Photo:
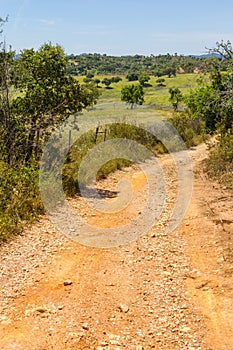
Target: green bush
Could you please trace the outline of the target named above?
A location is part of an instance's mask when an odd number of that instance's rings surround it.
[[[205,133],[205,126],[204,122],[200,119],[196,118],[192,119],[187,114],[182,112],[177,112],[179,113],[174,113],[172,118],[168,119],[173,125],[185,143],[187,147],[191,147],[194,146],[207,139],[207,135]]]
[[[229,188],[233,189],[233,134],[229,131],[228,133],[222,134],[217,138],[217,142],[210,150],[209,158],[206,162],[206,169],[209,175],[214,178],[218,179],[222,183],[223,183],[229,187]]]
[[[43,213],[43,207],[40,198],[38,184],[38,168],[21,167],[17,169],[10,167],[5,162],[0,162],[0,241],[6,240],[9,235],[19,233],[22,229],[25,222],[33,221],[40,213]]]

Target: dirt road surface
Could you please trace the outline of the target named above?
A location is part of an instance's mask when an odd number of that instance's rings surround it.
[[[5,350],[21,349],[26,350],[62,350],[87,349],[106,350],[129,349],[140,350],[144,349],[233,350],[233,228],[232,217],[233,199],[231,193],[206,179],[200,167],[201,162],[206,156],[206,145],[201,145],[190,151],[194,169],[194,185],[191,202],[185,217],[178,228],[171,234],[166,234],[165,229],[175,203],[177,191],[177,175],[169,156],[160,157],[166,181],[166,200],[159,220],[150,231],[140,237],[135,241],[119,247],[104,249],[88,247],[70,240],[55,229],[46,215],[19,236],[1,248],[0,349]],[[124,177],[132,183],[134,199],[121,213],[109,214],[93,213],[82,197],[70,199],[71,206],[88,222],[105,228],[122,225],[139,215],[146,201],[147,191],[146,178],[140,170],[134,166],[122,171],[118,171],[97,185],[106,195],[104,200],[114,201],[110,194],[115,192],[117,182]]]

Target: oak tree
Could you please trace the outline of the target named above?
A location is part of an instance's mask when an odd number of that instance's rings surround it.
[[[121,94],[121,100],[126,102],[130,104],[131,105],[131,109],[133,109],[135,103],[136,104],[142,105],[144,102],[144,91],[141,85],[138,85],[130,84],[128,85],[124,85],[126,86],[122,87]]]

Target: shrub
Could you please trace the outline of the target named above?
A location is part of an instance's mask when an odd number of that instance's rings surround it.
[[[40,199],[38,181],[38,168],[21,167],[17,169],[11,168],[4,162],[0,162],[0,240],[6,240],[9,235],[19,233],[22,229],[26,221],[33,221],[39,214],[43,213],[43,206]]]
[[[129,73],[128,75],[127,73],[126,79],[129,81],[137,81],[138,79],[138,74],[136,73]]]
[[[139,126],[126,124],[122,122],[112,124],[108,127],[107,138],[107,140],[118,139],[120,143],[122,139],[129,141],[129,147],[134,147],[134,144],[130,142],[132,140],[145,146],[145,150],[141,149],[139,154],[135,152],[136,159],[142,161],[148,158],[148,149],[155,154],[167,152],[165,148],[162,144],[152,133],[148,132]],[[95,145],[95,129],[85,134],[79,139],[76,142],[73,146],[70,152],[66,162],[63,167],[63,187],[65,192],[68,196],[72,196],[79,190],[78,177],[80,165],[82,160],[87,154]],[[133,163],[129,160],[120,158],[116,158],[109,161],[99,169],[96,180],[106,178],[108,174],[124,167],[128,166]],[[89,174],[83,174],[80,181],[89,182]],[[98,162],[98,154],[92,154],[91,162]],[[97,139],[97,144],[103,141],[101,137]],[[114,154],[114,150],[109,149],[109,154]]]
[[[206,163],[206,170],[209,176],[218,179],[222,183],[226,184],[229,188],[233,189],[233,133],[229,132],[218,136],[217,141],[214,145],[210,151],[209,157]]]
[[[168,119],[173,125],[176,129],[179,134],[184,141],[187,147],[191,147],[194,146],[203,141],[207,138],[207,135],[205,134],[204,123],[201,119],[196,118],[194,119],[190,118],[187,114],[186,114],[182,112],[178,113],[174,113],[172,118]]]

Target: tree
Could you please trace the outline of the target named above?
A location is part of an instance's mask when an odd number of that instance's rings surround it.
[[[229,40],[226,42],[223,41],[223,40],[220,42],[216,42],[216,47],[208,50],[211,53],[215,53],[219,54],[220,58],[228,60],[233,58],[233,50],[231,42]]]
[[[178,106],[180,102],[181,102],[183,97],[182,96],[181,90],[178,88],[171,88],[169,89],[170,97],[169,99],[172,104],[174,111],[177,111],[178,110]]]
[[[222,135],[232,129],[233,121],[233,50],[230,41],[224,42],[216,42],[216,48],[210,50],[212,52],[219,53],[224,60],[220,60],[215,58],[207,59],[205,67],[208,75],[209,83],[207,84],[201,82],[201,86],[192,92],[187,96],[186,101],[189,113],[194,116],[198,114],[204,121],[208,132],[213,132],[217,129]],[[226,67],[226,71],[223,73],[222,64]]]
[[[218,117],[218,110],[215,104],[215,94],[213,88],[210,86],[203,86],[191,91],[185,98],[186,102],[187,110],[188,114],[194,119],[201,118],[205,123],[205,130],[208,132],[213,132],[215,129]]]
[[[91,107],[96,104],[99,97],[101,93],[100,93],[95,84],[95,82],[88,82],[90,83],[82,84],[81,87],[81,92],[83,104],[87,107],[87,106],[91,106]]]
[[[139,83],[144,87],[146,82],[147,82],[151,79],[150,78],[147,74],[143,74],[139,76],[138,79]]]
[[[138,74],[134,73],[129,73],[128,75],[127,73],[126,79],[129,81],[137,81],[138,79]]]
[[[84,83],[88,83],[92,81],[93,81],[94,76],[94,72],[92,71],[88,71],[85,78],[83,80]]]
[[[94,78],[94,73],[91,71],[89,71],[86,75],[86,77],[90,79]]]
[[[157,86],[163,87],[167,85],[164,84],[165,80],[164,78],[160,78],[156,80]]]
[[[97,89],[99,86],[98,84],[101,82],[100,79],[96,78],[93,80],[96,85]]]
[[[105,78],[102,80],[102,84],[106,85],[106,88],[109,88],[112,82],[113,81],[109,78]]]
[[[233,174],[232,170],[233,162],[233,50],[230,40],[225,43],[223,41],[216,43],[216,47],[209,52],[218,53],[217,58],[208,60],[207,63],[207,70],[209,79],[209,83],[206,84],[202,83],[201,87],[197,89],[193,94],[188,96],[188,111],[195,114],[197,107],[202,114],[202,115],[206,128],[208,132],[217,132],[217,142],[209,153],[209,158],[207,162],[207,167],[208,173],[226,183],[227,186],[232,187],[233,181]],[[201,93],[204,95],[202,99],[198,98]],[[190,102],[192,102],[191,107],[193,108],[190,108]]]
[[[6,150],[9,156],[13,154],[24,162],[29,163],[32,157],[38,159],[45,140],[52,129],[73,114],[94,103],[98,95],[98,91],[94,85],[82,87],[75,78],[67,75],[67,60],[64,52],[59,45],[54,46],[49,43],[43,45],[37,52],[32,49],[24,50],[18,59],[14,60],[12,72],[12,83],[21,93],[10,101],[11,127],[10,139],[15,141],[10,146],[6,144]],[[7,133],[6,127],[2,124],[5,136]],[[21,137],[16,139],[17,134]],[[17,145],[17,153],[15,148]]]
[[[122,86],[121,95],[121,100],[131,104],[131,109],[133,108],[134,104],[137,104],[142,105],[144,102],[144,91],[141,85],[138,85],[131,84],[127,85],[126,84],[123,88]]]
[[[87,77],[86,76],[83,80],[84,83],[88,83],[92,81],[93,81],[92,78]]]
[[[156,70],[153,72],[154,76],[161,77],[165,74],[164,73],[162,70]]]
[[[114,77],[111,78],[112,83],[117,83],[123,80],[122,79],[122,78],[118,76]]]
[[[165,73],[170,79],[173,75],[174,78],[176,75],[176,68],[174,67],[168,67],[165,72]]]

